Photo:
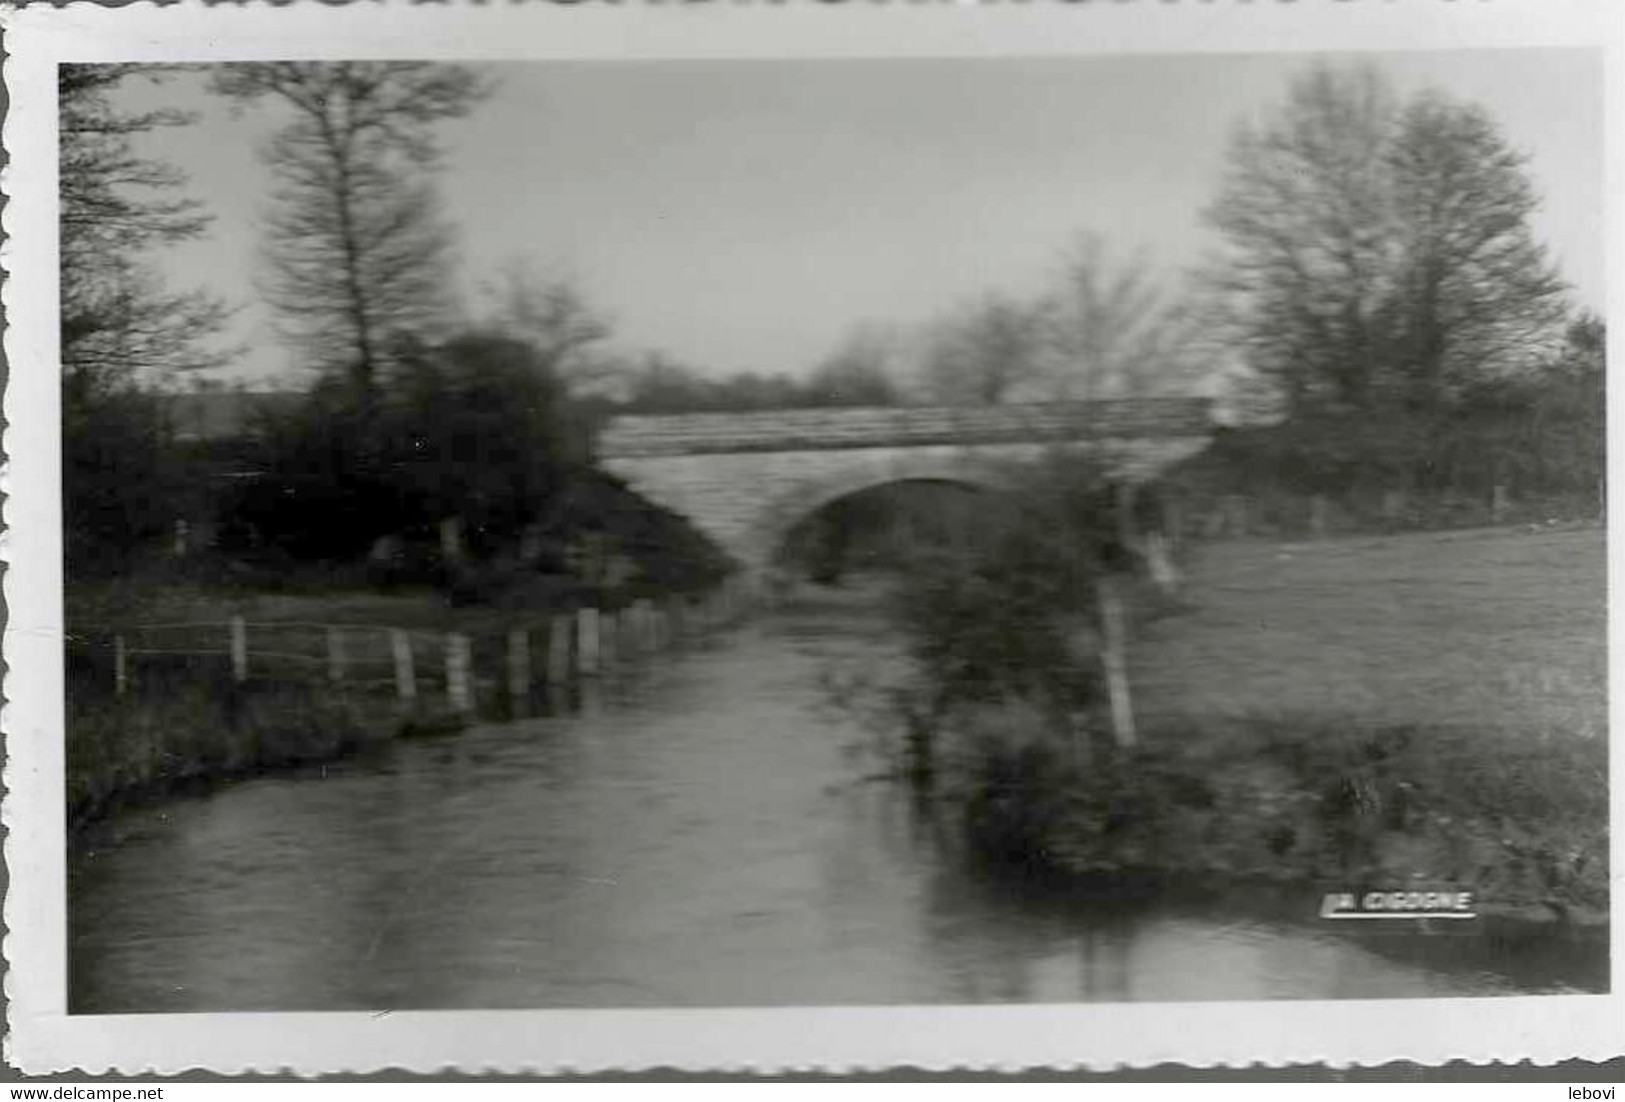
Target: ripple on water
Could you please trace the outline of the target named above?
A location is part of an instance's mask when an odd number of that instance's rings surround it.
[[[829,707],[821,676],[833,662],[875,670],[895,658],[870,615],[810,613],[742,629],[675,655],[603,690],[590,713],[472,729],[456,737],[408,741],[317,774],[264,778],[125,814],[87,829],[70,861],[71,1001],[75,1011],[827,1004],[978,1001],[1387,997],[1505,993],[1564,983],[1562,960],[1530,970],[1471,951],[1334,936],[1283,916],[1312,909],[1314,899],[1260,906],[1171,899],[1140,903],[1040,898],[979,878],[943,856],[933,831],[887,786],[851,783],[860,770],[843,750],[866,736],[853,718]]]

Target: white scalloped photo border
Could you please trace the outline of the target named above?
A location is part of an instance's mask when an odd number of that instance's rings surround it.
[[[5,793],[7,1061],[31,1074],[56,1071],[365,1073],[383,1069],[551,1074],[667,1068],[701,1071],[1007,1070],[1319,1063],[1600,1060],[1625,1052],[1625,1003],[1619,923],[1613,924],[1612,994],[1506,998],[830,1008],[67,1016],[66,960],[60,465],[58,452],[55,77],[57,61],[416,57],[464,60],[1065,56],[1144,53],[1576,48],[1604,51],[1609,116],[1607,254],[1613,363],[1625,352],[1625,201],[1624,5],[1611,0],[1344,0],[991,4],[637,3],[414,6],[369,2],[337,7],[304,0],[287,6],[34,6],[4,11],[7,92],[4,250],[7,359],[5,506]],[[1620,838],[1622,762],[1611,755],[1612,837]],[[1621,516],[1621,451],[1610,447],[1611,515]],[[1611,674],[1621,670],[1617,607],[1610,622]],[[1622,397],[1610,387],[1610,443],[1617,443]],[[1610,587],[1620,582],[1618,557],[1610,556]]]

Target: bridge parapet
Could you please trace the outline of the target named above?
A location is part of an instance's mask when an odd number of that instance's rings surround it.
[[[1136,482],[1207,446],[1214,428],[1209,400],[1168,398],[974,407],[914,407],[804,410],[619,417],[612,420],[598,441],[603,467],[625,479],[635,491],[686,518],[748,569],[761,570],[772,560],[784,535],[800,518],[838,498],[877,485],[900,481],[947,481],[996,489],[1006,484],[1012,466],[1039,460],[1052,448],[1078,449],[1098,457],[1114,477]]]
[[[1057,403],[1035,403],[977,407],[893,407],[813,409],[735,413],[618,416],[610,422],[598,440],[599,456],[609,459],[761,452],[795,452],[873,448],[910,448],[949,445],[964,446],[1205,436],[1213,430],[1211,400],[1204,398],[1150,398]]]

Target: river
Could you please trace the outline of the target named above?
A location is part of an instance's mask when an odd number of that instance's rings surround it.
[[[895,652],[879,637],[880,619],[849,602],[806,603],[665,656],[612,682],[569,714],[396,743],[364,758],[127,810],[82,832],[70,855],[70,1005],[73,1013],[352,1009],[703,1006],[1445,996],[1572,990],[1598,966],[1593,953],[1550,938],[1514,945],[1477,936],[1332,930],[1315,920],[1316,891],[1119,902],[1014,889],[965,867],[895,786],[865,780],[862,725],[830,702],[824,676],[833,665],[883,666]]]

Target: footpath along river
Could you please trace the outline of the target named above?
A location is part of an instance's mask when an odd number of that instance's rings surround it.
[[[73,1013],[352,1009],[706,1006],[1442,996],[1574,990],[1598,970],[1594,952],[1551,937],[1510,947],[1477,935],[1404,935],[1336,929],[1314,917],[1320,890],[1114,902],[1018,890],[969,869],[918,816],[896,786],[861,780],[870,765],[852,751],[869,737],[855,718],[831,706],[823,675],[833,666],[882,667],[896,652],[879,638],[881,619],[850,602],[807,602],[663,658],[609,686],[581,712],[396,744],[365,758],[125,811],[81,833],[70,855],[70,1006]]]

